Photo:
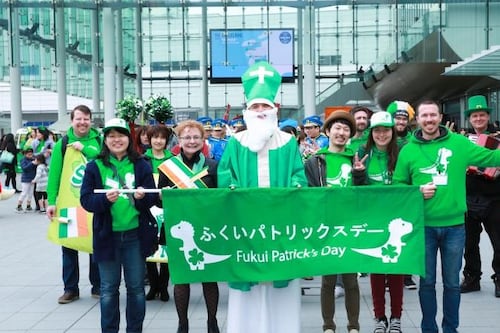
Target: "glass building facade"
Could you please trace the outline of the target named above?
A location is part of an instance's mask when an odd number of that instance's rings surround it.
[[[271,31],[283,29],[292,32],[291,48],[275,46],[252,40],[276,54],[279,60],[291,51],[292,79],[283,84],[276,101],[280,104],[283,116],[299,119],[309,114],[322,114],[325,105],[364,102],[382,110],[391,99],[403,99],[415,103],[426,94],[417,88],[432,76],[425,73],[432,68],[442,74],[446,66],[460,61],[500,43],[500,0],[468,1],[451,0],[435,1],[333,1],[311,0],[306,1],[170,0],[155,1],[139,0],[0,0],[0,119],[8,120],[7,127],[18,128],[27,121],[55,120],[75,106],[70,103],[85,103],[92,107],[98,119],[112,118],[116,102],[129,95],[145,99],[154,94],[164,95],[172,102],[178,119],[202,115],[221,116],[228,107],[232,115],[240,114],[245,101],[241,85],[225,77],[215,81],[215,67],[221,66],[230,71],[233,65],[231,55],[238,48],[253,49],[248,41],[215,45],[213,30],[222,31],[227,41],[237,33],[261,31],[270,39]],[[485,93],[494,111],[492,118],[499,119],[499,72],[491,78],[479,79],[469,78],[452,90],[445,81],[428,88],[431,96],[441,101],[450,119],[464,121],[460,115],[469,94]],[[403,84],[388,84],[402,79],[408,81]],[[358,72],[362,65],[365,73]]]

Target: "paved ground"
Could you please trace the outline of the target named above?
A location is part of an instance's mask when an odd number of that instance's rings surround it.
[[[61,268],[61,248],[45,240],[48,221],[45,216],[34,213],[15,214],[16,196],[8,201],[0,201],[0,332],[44,332],[57,333],[61,332],[80,333],[100,332],[98,300],[91,298],[88,277],[88,255],[80,254],[81,273],[80,300],[66,305],[59,305],[56,300],[62,293]],[[481,291],[470,294],[462,295],[460,332],[498,333],[500,329],[500,299],[493,296],[493,285],[489,277],[492,273],[491,268],[491,246],[484,236],[482,240],[483,266],[484,275]],[[165,303],[157,300],[147,302],[147,312],[144,327],[144,333],[176,332],[177,318],[173,301]],[[321,321],[319,299],[319,278],[309,282],[303,281],[304,286],[310,287],[302,298],[302,333],[321,333]],[[403,331],[407,333],[419,333],[420,312],[417,291],[405,290],[404,298]],[[206,315],[200,285],[193,285],[190,308],[190,325],[192,333],[206,332]],[[372,332],[372,306],[368,278],[364,277],[359,279],[361,291],[361,313],[360,318],[361,332]],[[227,307],[227,285],[220,284],[221,293],[218,317],[222,332],[225,332]],[[337,316],[338,332],[347,332],[345,311],[342,298],[337,300]],[[122,332],[125,330],[122,316]],[[438,292],[441,296],[441,283]],[[123,295],[121,305],[125,304]],[[168,288],[172,296],[172,287]]]

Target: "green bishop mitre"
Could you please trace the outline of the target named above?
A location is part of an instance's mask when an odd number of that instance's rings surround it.
[[[267,62],[262,61],[256,63],[249,67],[242,77],[242,82],[247,103],[247,107],[248,107],[256,103],[265,103],[274,107],[274,100],[281,83],[281,76],[278,71]]]

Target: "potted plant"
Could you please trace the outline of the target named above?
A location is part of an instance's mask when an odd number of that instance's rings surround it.
[[[172,106],[169,100],[165,97],[161,95],[153,95],[148,99],[144,105],[144,110],[150,118],[154,118],[158,123],[165,124],[167,120],[173,118],[173,111]]]

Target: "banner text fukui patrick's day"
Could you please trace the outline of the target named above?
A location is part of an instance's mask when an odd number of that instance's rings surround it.
[[[423,198],[417,186],[363,186],[347,188],[299,188],[201,189],[192,190],[168,189],[162,191],[170,270],[173,283],[183,283],[217,281],[243,282],[248,281],[270,281],[339,273],[362,272],[392,274],[424,274],[424,247]]]

